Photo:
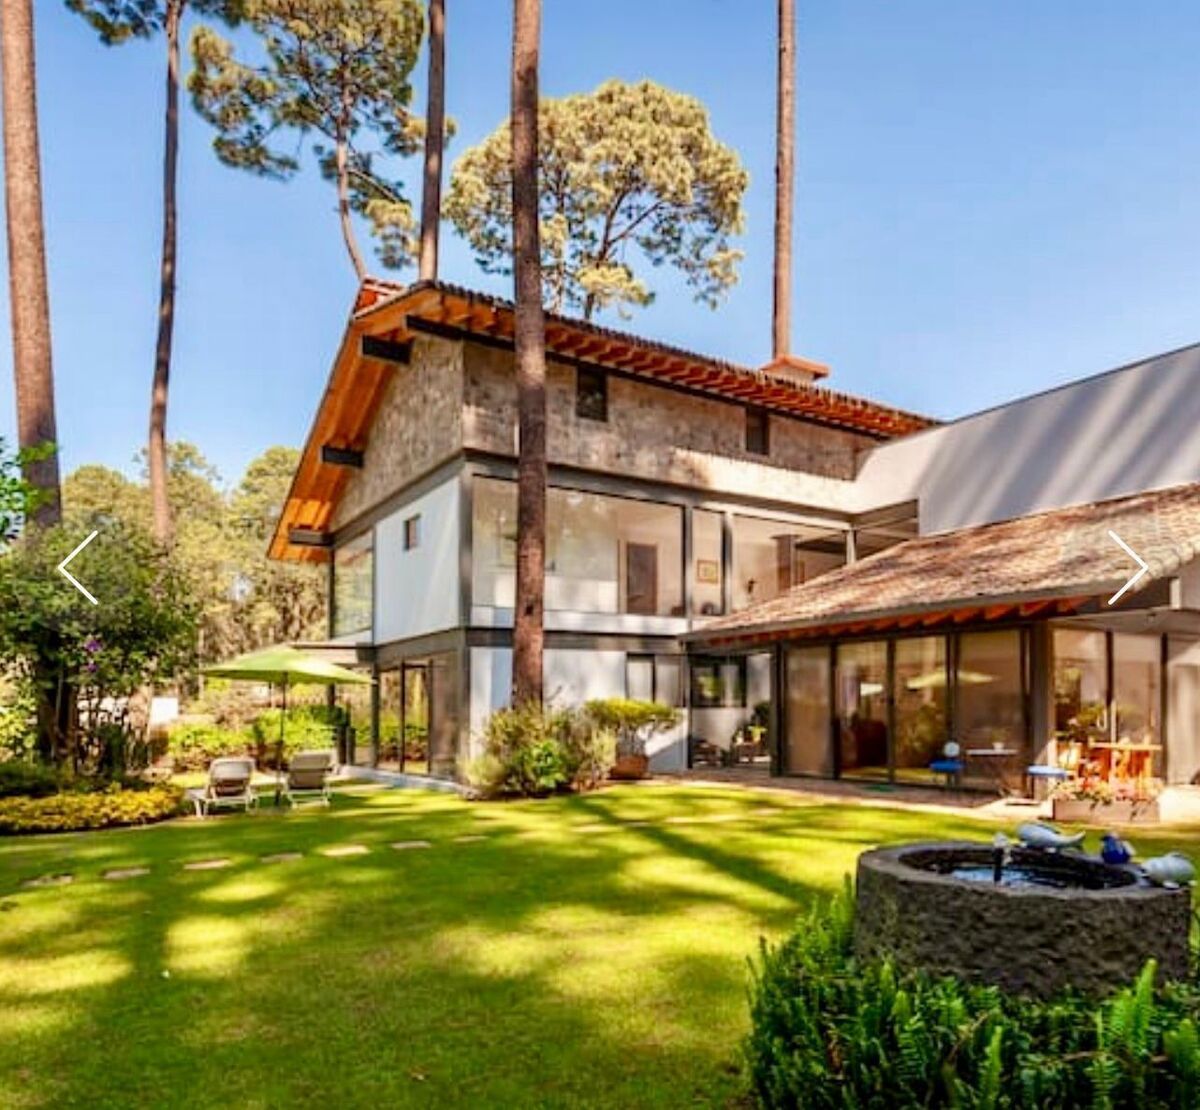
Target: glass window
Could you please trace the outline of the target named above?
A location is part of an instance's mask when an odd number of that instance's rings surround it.
[[[654,660],[652,656],[628,655],[626,661],[626,695],[628,699],[648,702],[654,700]]]
[[[1016,780],[1020,775],[1022,761],[1028,753],[1020,630],[1002,630],[992,632],[963,634],[959,640],[956,686],[956,733],[964,752],[964,779],[976,784],[994,785]]]
[[[697,657],[691,664],[691,703],[694,708],[702,709],[719,708],[744,708],[746,703],[746,671],[744,658],[716,659]]]
[[[576,383],[576,415],[580,418],[598,421],[607,421],[607,375],[601,370],[581,367],[577,370]]]
[[[695,510],[692,515],[693,581],[693,613],[700,616],[713,616],[722,614],[724,609],[723,570],[723,518],[721,514],[705,510]]]
[[[887,644],[881,641],[841,643],[837,650],[837,713],[839,730],[840,772],[844,778],[886,778],[888,774],[887,672]]]
[[[947,689],[948,679],[946,641],[943,637],[898,638],[894,651],[894,767],[897,781],[926,782],[933,780],[929,767],[932,761],[941,757],[947,738]]]
[[[372,629],[373,607],[373,533],[369,532],[335,549],[333,559],[333,630],[335,638]]]
[[[1169,639],[1168,670],[1170,758],[1166,769],[1171,782],[1185,784],[1200,783],[1200,642],[1173,638]]]
[[[1118,633],[1113,636],[1113,694],[1115,718],[1115,738],[1118,743],[1158,745],[1161,737],[1161,637]],[[1118,774],[1123,768],[1116,767]]]
[[[428,731],[428,772],[435,777],[452,778],[455,772],[459,735],[460,704],[458,655],[452,651],[432,656],[425,671],[428,683],[427,727]]]
[[[785,770],[790,773],[830,776],[834,772],[830,739],[830,652],[827,646],[789,649],[786,655],[787,685]]]
[[[336,688],[338,704],[346,709],[350,731],[348,739],[349,756],[352,763],[361,766],[375,766],[377,752],[372,730],[372,700],[373,688],[366,685],[349,685]]]
[[[400,765],[401,699],[400,690],[401,672],[397,669],[390,669],[380,673],[378,681],[380,707],[379,712],[378,765],[387,769],[398,770]]]
[[[733,522],[733,603],[735,610],[776,597],[789,589],[845,564],[845,539],[842,531],[735,515]]]
[[[405,519],[403,527],[404,550],[414,550],[419,546],[421,518],[419,514]]]
[[[769,417],[766,411],[757,409],[746,409],[746,449],[748,453],[764,456],[769,455]]]
[[[554,611],[683,616],[683,511],[680,507],[556,488],[548,491],[545,608]],[[516,550],[516,484],[492,479],[477,479],[474,485],[473,579],[475,604],[511,608],[514,603],[514,574]]]
[[[677,656],[661,656],[655,656],[655,700],[671,707],[684,707],[683,669],[682,659]]]
[[[1099,631],[1057,628],[1053,630],[1055,719],[1054,726],[1058,759],[1065,754],[1064,747],[1073,744],[1080,745],[1079,754],[1088,740],[1105,740],[1108,734],[1107,641],[1105,632]]]

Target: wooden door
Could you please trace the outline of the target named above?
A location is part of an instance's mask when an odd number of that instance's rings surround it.
[[[654,615],[658,610],[658,546],[638,543],[628,543],[626,549],[626,611],[631,614]]]

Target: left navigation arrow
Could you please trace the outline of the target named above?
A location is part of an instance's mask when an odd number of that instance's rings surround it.
[[[98,605],[97,599],[66,569],[68,564],[98,535],[98,531],[94,530],[58,565],[57,570],[85,597],[94,605]]]

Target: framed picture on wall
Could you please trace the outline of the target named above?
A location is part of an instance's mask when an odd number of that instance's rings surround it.
[[[718,561],[701,559],[696,562],[696,579],[699,584],[716,585],[720,583],[720,567]]]

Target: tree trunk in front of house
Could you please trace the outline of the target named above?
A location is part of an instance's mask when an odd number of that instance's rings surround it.
[[[438,270],[438,242],[441,213],[442,166],[445,134],[444,114],[445,110],[444,58],[445,54],[445,0],[429,0],[429,55],[420,250],[418,275],[420,280],[436,280]]]
[[[773,320],[773,357],[778,358],[790,354],[791,340],[790,327],[794,191],[795,123],[795,0],[778,0],[777,136]]]
[[[166,431],[176,292],[177,244],[177,171],[179,124],[179,39],[184,0],[170,0],[167,7],[164,27],[167,46],[166,94],[164,122],[162,241],[160,264],[160,292],[149,429],[148,456],[149,479],[155,540],[164,545],[171,541],[172,527],[168,490],[168,471]]]
[[[19,448],[29,448],[57,442],[47,274],[42,203],[36,92],[35,43],[31,0],[4,0],[0,12],[0,60],[2,67],[3,129],[11,325]],[[46,527],[61,520],[61,491],[57,452],[44,459],[25,463],[24,478],[44,495],[34,514],[35,522]]]
[[[519,443],[516,592],[513,640],[513,704],[543,702],[544,583],[547,471],[544,324],[538,218],[538,74],[541,0],[514,0],[512,79],[512,166],[515,311],[515,358],[518,399]]]

